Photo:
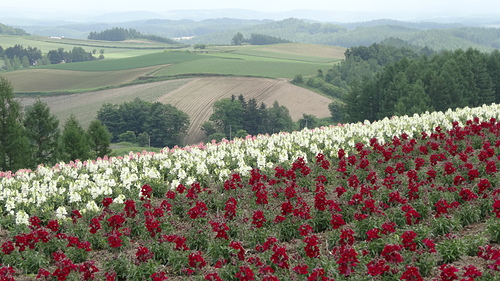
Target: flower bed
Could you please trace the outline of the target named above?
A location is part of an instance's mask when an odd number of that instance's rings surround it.
[[[433,278],[441,280],[494,280],[500,261],[500,250],[492,243],[500,240],[500,204],[498,174],[500,124],[496,121],[499,106],[491,106],[385,120],[371,124],[353,124],[209,145],[170,150],[159,153],[132,154],[126,157],[58,165],[52,168],[40,167],[35,172],[19,171],[15,175],[7,174],[2,178],[3,226],[9,230],[2,240],[1,268],[0,276],[8,277],[68,280],[142,280],[147,277],[156,280],[268,280],[419,280]],[[465,235],[461,230],[477,223],[485,223],[484,232],[479,235]],[[476,257],[476,263],[464,265],[453,264],[465,256]]]

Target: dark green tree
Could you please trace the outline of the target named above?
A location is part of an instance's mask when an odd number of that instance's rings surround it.
[[[209,120],[215,123],[217,130],[225,134],[226,138],[232,138],[236,132],[243,129],[244,108],[243,107],[241,101],[234,98],[225,98],[215,102],[213,106],[213,113],[210,117]]]
[[[82,161],[90,159],[92,155],[91,154],[89,137],[86,131],[82,127],[74,115],[71,115],[65,122],[62,134],[62,148],[63,152],[62,159],[65,161],[70,161],[78,159],[82,160]]]
[[[268,108],[267,113],[268,126],[267,133],[291,132],[294,128],[294,123],[290,115],[288,108],[284,106],[279,104],[278,101],[275,101],[272,107]]]
[[[0,171],[16,171],[22,168],[28,168],[29,162],[30,150],[29,141],[25,134],[25,130],[22,121],[21,106],[18,102],[14,100],[14,96],[13,89],[9,81],[5,77],[0,77]]]
[[[306,114],[304,113],[302,117],[298,120],[299,128],[299,129],[310,128],[315,128],[317,123],[317,119],[316,116],[310,114]]]
[[[234,35],[231,41],[232,45],[241,45],[243,41],[243,34],[239,32],[238,33]]]
[[[344,105],[338,102],[334,101],[334,102],[329,103],[328,107],[331,115],[332,117],[333,122],[342,122],[343,118],[343,114],[344,108],[343,110]]]
[[[34,168],[37,164],[54,165],[59,160],[60,152],[60,136],[59,121],[55,115],[51,114],[49,106],[40,100],[37,100],[33,105],[26,108],[25,111],[24,126],[26,130],[25,133],[30,143],[32,155],[30,157]]]
[[[90,141],[89,143],[93,158],[94,157],[103,157],[111,153],[110,142],[111,144],[111,135],[107,129],[102,123],[102,122],[96,119],[91,122],[87,130],[87,134],[88,134]]]
[[[183,145],[183,140],[189,126],[189,116],[184,112],[169,104],[164,104],[156,102],[151,105],[150,111],[144,125],[145,131],[149,134],[151,141],[151,146],[160,147],[173,147],[177,145]]]
[[[112,142],[118,141],[119,135],[124,132],[125,126],[125,122],[121,114],[118,105],[114,105],[110,103],[106,103],[101,106],[101,109],[97,113],[97,119],[99,120],[106,126],[112,137]]]

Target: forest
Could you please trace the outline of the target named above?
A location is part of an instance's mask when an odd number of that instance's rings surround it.
[[[137,98],[132,101],[119,104],[113,104],[107,103],[102,105],[101,109],[97,112],[97,119],[101,121],[108,129],[111,133],[113,142],[123,141],[136,142],[144,146],[164,147],[167,146],[172,147],[183,144],[183,139],[189,126],[189,115],[169,104],[164,104],[157,102],[151,103]]]
[[[280,132],[289,132],[295,129],[295,124],[290,116],[288,108],[275,101],[272,106],[268,108],[266,104],[262,103],[258,104],[255,98],[247,100],[242,94],[237,97],[233,95],[232,97],[219,100],[214,103],[213,112],[208,121],[203,124],[202,128],[207,136],[207,141],[214,139],[219,141],[223,138],[230,139],[237,137],[243,138],[248,135],[269,134]]]
[[[86,39],[95,40],[118,41],[122,41],[132,39],[145,39],[164,43],[173,44],[178,44],[178,42],[169,38],[153,35],[146,35],[136,30],[131,28],[127,29],[123,28],[116,27],[99,32],[91,31]]]
[[[474,49],[435,52],[427,48],[420,48],[409,44],[403,40],[391,38],[378,44],[350,48],[345,52],[346,58],[342,63],[324,72],[320,69],[317,76],[305,79],[298,74],[292,82],[299,84],[303,83],[310,87],[316,88],[337,100],[329,105],[333,117],[339,121],[346,122],[356,122],[366,120],[373,121],[396,115],[410,115],[434,111],[444,111],[461,107],[474,107],[500,101],[500,52],[496,50],[490,53],[484,53]]]

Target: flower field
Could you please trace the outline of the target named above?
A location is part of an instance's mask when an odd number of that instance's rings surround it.
[[[373,123],[348,124],[284,134],[250,137],[246,139],[181,148],[166,149],[159,153],[145,153],[83,162],[61,163],[53,167],[40,166],[36,171],[2,172],[0,180],[1,231],[0,280],[345,280],[500,280],[500,193],[498,175],[500,152],[500,105],[494,105],[386,119]]]

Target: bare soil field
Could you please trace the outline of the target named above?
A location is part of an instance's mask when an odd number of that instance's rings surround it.
[[[164,81],[99,91],[77,94],[46,97],[40,98],[51,107],[51,112],[57,116],[62,123],[73,113],[85,128],[96,117],[96,113],[104,103],[111,103],[118,104],[132,100],[137,97],[150,102],[156,101],[171,104],[189,115],[191,124],[185,140],[186,145],[196,144],[203,141],[205,136],[200,127],[203,122],[207,121],[212,113],[212,106],[214,102],[220,99],[242,94],[247,99],[255,98],[259,105],[262,101],[269,107],[276,101],[287,107],[293,120],[297,121],[304,114],[312,114],[320,118],[331,116],[327,106],[332,100],[313,92],[289,83],[284,79],[273,79],[238,77],[208,77],[204,78],[194,78]],[[35,103],[36,98],[20,98],[18,99],[24,106]]]
[[[214,102],[220,99],[242,94],[247,99],[255,98],[258,103],[264,102],[269,107],[276,101],[285,106],[289,109],[291,117],[295,121],[301,118],[304,113],[312,114],[320,118],[331,116],[327,106],[331,101],[330,99],[313,92],[289,83],[284,79],[273,79],[234,77],[213,77],[209,78],[197,78],[184,85],[178,89],[167,94],[158,99],[159,102],[172,104],[189,115],[191,119],[191,125],[189,129],[185,140],[186,144],[196,144],[204,140],[204,134],[200,127],[203,122],[207,121],[212,113],[212,106]]]

